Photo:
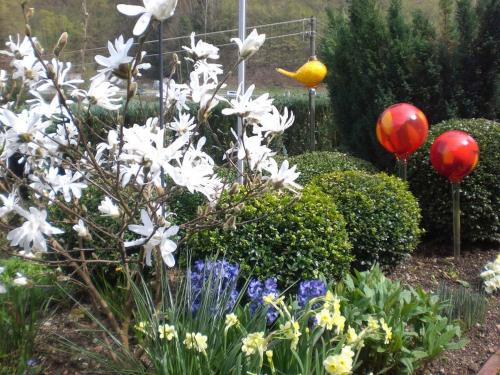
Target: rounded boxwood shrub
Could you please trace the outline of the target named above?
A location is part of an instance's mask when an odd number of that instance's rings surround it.
[[[429,151],[434,140],[441,134],[449,130],[461,130],[471,134],[478,144],[480,149],[479,163],[474,171],[461,182],[461,209],[462,213],[461,228],[462,240],[468,242],[476,242],[485,241],[500,243],[500,123],[482,119],[459,120],[446,121],[436,125],[431,128],[427,142],[411,159],[409,174],[410,188],[419,200],[422,211],[424,227],[430,235],[436,238],[452,238],[452,212],[451,185],[446,178],[438,174],[431,165]]]
[[[329,195],[345,218],[350,241],[353,246],[353,253],[355,257],[354,266],[361,269],[369,268],[374,263],[391,266],[396,264],[415,249],[418,243],[422,232],[419,226],[421,217],[420,210],[417,200],[408,189],[406,183],[397,178],[383,173],[371,174],[360,171],[345,171],[321,175],[313,179],[311,184],[316,186]]]
[[[310,182],[315,176],[336,171],[355,170],[367,171],[373,173],[377,172],[376,167],[366,161],[341,152],[319,151],[321,152],[312,152],[286,158],[282,158],[283,160],[288,159],[291,166],[296,165],[300,175],[297,181],[300,184],[304,185]]]
[[[281,287],[288,286],[301,279],[311,279],[323,276],[329,279],[338,279],[349,268],[352,258],[344,219],[328,196],[311,187],[304,190],[298,197],[290,193],[267,193],[262,196],[249,198],[245,203],[237,217],[238,226],[234,231],[221,228],[207,229],[192,235],[187,245],[195,258],[202,259],[216,255],[229,261],[239,263],[243,275],[264,279],[265,278],[276,277]],[[232,202],[239,202],[242,192],[233,196],[225,195],[220,202],[221,208],[227,207]],[[221,220],[228,220],[223,216]]]

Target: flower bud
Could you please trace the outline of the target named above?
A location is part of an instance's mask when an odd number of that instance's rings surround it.
[[[27,9],[26,13],[26,17],[29,21],[34,15],[35,9],[32,7],[31,7]]]
[[[127,98],[129,99],[134,97],[136,95],[138,86],[136,82],[132,82],[129,87],[127,94]]]
[[[68,41],[68,34],[67,32],[63,32],[60,37],[53,51],[53,52],[56,57],[60,57],[59,56],[62,51],[66,46]]]
[[[238,183],[234,183],[231,187],[230,191],[229,192],[230,195],[234,195],[238,193],[240,190],[240,184]]]
[[[114,70],[113,73],[115,76],[121,79],[126,80],[129,78],[130,72],[130,68],[129,64],[124,63],[126,64],[120,64],[119,68]]]
[[[47,77],[50,79],[54,80],[56,77],[56,71],[54,67],[50,62],[48,65],[47,63]]]
[[[235,230],[236,228],[236,217],[234,216],[232,216],[224,223],[223,228],[224,231]]]

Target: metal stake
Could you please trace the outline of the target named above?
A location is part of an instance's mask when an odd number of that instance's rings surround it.
[[[459,259],[461,252],[461,236],[460,213],[460,183],[452,183],[452,190],[453,212],[453,235],[454,251],[454,255],[455,259]]]
[[[243,41],[246,35],[246,0],[239,0],[239,24],[238,29],[239,39]],[[242,61],[238,67],[238,87],[242,90],[239,92],[244,93],[245,91],[245,61]],[[237,160],[238,179],[237,177],[238,183],[243,184],[244,180],[244,160]],[[240,140],[243,136],[243,123],[242,119],[238,116],[237,125],[237,134]]]
[[[162,41],[163,31],[163,22],[160,20],[158,30],[158,39],[159,61],[159,123],[160,129],[163,129],[164,122],[163,113],[164,100],[163,83],[164,64],[163,49]]]
[[[316,90],[313,88],[309,88],[309,105],[310,145],[310,150],[315,152],[316,146],[316,131],[315,108],[315,104]],[[310,60],[314,60],[317,59],[316,54],[316,19],[313,15],[310,19],[310,30],[309,34],[310,38]]]
[[[408,164],[406,159],[397,159],[396,163],[397,163],[398,176],[402,179],[402,180],[407,181],[407,164]]]

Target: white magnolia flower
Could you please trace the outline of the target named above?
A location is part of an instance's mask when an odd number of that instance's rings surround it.
[[[146,265],[151,266],[152,264],[152,250],[158,245],[163,259],[163,260],[167,266],[172,267],[175,265],[175,260],[173,254],[177,246],[175,242],[169,238],[178,234],[179,226],[173,226],[169,228],[164,226],[156,228],[149,215],[145,210],[141,210],[141,218],[143,225],[129,225],[129,230],[142,236],[140,239],[132,241],[125,242],[125,247],[129,247],[143,245],[146,251]]]
[[[133,57],[128,56],[129,51],[133,44],[133,38],[128,39],[125,43],[123,35],[121,35],[115,40],[114,44],[110,41],[108,41],[108,50],[110,55],[109,57],[105,57],[101,55],[95,55],[95,61],[100,65],[104,67],[98,70],[99,75],[104,75],[109,76],[111,73],[120,71],[120,67],[125,64],[129,64],[133,61]],[[98,77],[96,76],[94,79]]]
[[[281,134],[288,128],[293,125],[295,118],[293,112],[290,112],[290,116],[287,108],[285,107],[283,115],[280,114],[277,108],[273,106],[272,108],[272,112],[264,115],[260,118],[260,126],[256,126],[252,129],[254,133],[260,132],[264,133],[265,138],[271,135]]]
[[[227,116],[234,115],[243,117],[251,123],[256,123],[261,121],[262,117],[269,113],[273,109],[272,102],[273,100],[269,98],[269,94],[267,93],[261,95],[252,101],[252,95],[255,89],[255,85],[252,84],[243,95],[241,92],[242,90],[242,85],[240,85],[237,91],[237,95],[235,99],[231,99],[230,102],[231,108],[224,108],[221,113]]]
[[[175,118],[173,122],[169,123],[168,128],[172,130],[173,130],[180,135],[186,133],[190,133],[196,126],[194,117],[187,113],[179,113],[179,117]]]
[[[174,168],[169,173],[172,178],[177,185],[186,187],[192,193],[196,191],[202,193],[211,201],[215,199],[222,190],[223,184],[219,178],[214,174],[214,161],[200,149],[205,145],[206,139],[202,137],[195,148],[191,146],[185,153],[179,166]]]
[[[83,189],[87,188],[87,184],[79,181],[84,176],[79,172],[74,172],[69,169],[65,169],[63,174],[59,174],[59,167],[51,167],[43,174],[42,178],[36,175],[31,175],[30,179],[34,182],[29,185],[40,192],[43,192],[51,198],[55,198],[57,194],[62,193],[65,201],[70,203],[72,196],[77,199],[81,198]]]
[[[190,110],[186,103],[189,95],[190,95],[190,91],[189,87],[185,84],[180,84],[176,83],[174,79],[168,79],[170,80],[165,80],[163,84],[164,90],[166,108],[168,109],[175,106],[178,111],[185,110]],[[159,97],[159,94],[156,95]]]
[[[101,202],[99,206],[98,205],[98,209],[103,215],[104,216],[108,216],[116,218],[120,216],[120,212],[119,208],[110,198],[106,196]]]
[[[284,161],[279,169],[277,163],[274,159],[270,158],[268,164],[262,168],[271,174],[263,178],[267,180],[274,186],[279,189],[282,188],[286,188],[294,192],[296,192],[303,187],[299,185],[295,181],[301,173],[296,171],[296,165],[289,169],[289,164],[288,159]]]
[[[263,167],[269,165],[268,159],[276,154],[264,143],[264,140],[260,134],[250,137],[246,134],[243,134],[243,138],[239,138],[233,130],[232,130],[234,137],[238,140],[238,145],[232,148],[226,152],[226,155],[230,155],[236,152],[238,160],[244,160],[248,162],[248,165],[251,171],[261,171]]]
[[[16,276],[13,280],[13,284],[17,285],[18,286],[25,286],[28,284],[28,280],[25,276],[18,272],[17,271]]]
[[[12,36],[9,36],[9,40],[5,43],[9,50],[0,50],[0,54],[3,54],[14,58],[18,60],[22,60],[26,56],[33,55],[34,53],[31,43],[28,37],[26,35],[22,41],[20,40],[20,36],[21,35],[17,34],[17,41],[13,40]],[[33,40],[36,44],[36,38],[33,38]]]
[[[7,72],[5,70],[1,70],[0,68],[0,92],[4,90],[6,82],[8,81]]]
[[[81,219],[79,219],[78,223],[73,226],[73,229],[77,232],[78,236],[83,238],[87,238],[91,235],[90,234],[87,227],[85,225],[84,221]]]
[[[0,218],[13,211],[18,207],[18,202],[19,200],[15,192],[11,192],[7,197],[3,195],[0,195],[0,199],[4,205],[0,207]]]
[[[7,109],[0,109],[0,124],[4,126],[4,133],[0,127],[0,144],[3,144],[3,150],[1,156],[4,158],[8,158],[18,151],[26,156],[40,147],[32,142],[43,137],[45,130],[50,123],[42,121],[39,113],[23,110],[20,114],[16,114]]]
[[[194,32],[190,34],[191,43],[191,47],[182,46],[182,48],[187,51],[194,60],[215,59],[219,59],[219,48],[213,45],[200,40],[195,44],[195,34]]]
[[[257,52],[263,44],[266,38],[265,34],[258,34],[256,28],[244,39],[246,40],[242,41],[238,38],[233,38],[230,40],[238,45],[240,57],[243,59],[247,59]]]
[[[63,231],[50,225],[46,220],[48,211],[44,210],[41,211],[34,207],[30,207],[29,212],[22,210],[17,210],[26,220],[21,227],[15,229],[9,232],[7,236],[7,240],[11,241],[11,246],[22,246],[26,253],[30,253],[34,250],[39,250],[47,253],[47,245],[44,235],[49,236],[65,233]]]
[[[177,4],[177,0],[143,0],[144,6],[140,6],[123,4],[118,4],[117,8],[119,12],[128,16],[134,16],[141,15],[138,20],[133,30],[133,34],[137,36],[143,34],[146,30],[152,18],[161,21],[165,20],[173,15]]]
[[[19,60],[14,60],[10,63],[14,69],[12,76],[13,80],[20,79],[31,86],[37,83],[41,78],[45,77],[45,70],[43,66],[39,60],[33,55],[28,55]]]
[[[76,90],[72,95],[83,97],[88,105],[95,105],[111,111],[117,110],[121,108],[121,98],[116,96],[119,92],[119,88],[107,81],[105,75],[99,75],[94,79],[92,81],[88,91],[80,90]]]
[[[71,78],[69,74],[72,66],[72,62],[62,62],[54,58],[48,65],[53,67],[55,74],[54,80],[57,85],[60,89],[76,90],[78,85],[84,82],[83,80],[76,78]],[[55,90],[54,83],[45,70],[44,69],[40,82],[36,86],[36,90],[42,93],[52,90],[54,92]]]

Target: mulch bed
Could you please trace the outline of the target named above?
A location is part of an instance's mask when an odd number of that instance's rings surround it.
[[[453,251],[446,246],[435,244],[427,244],[420,247],[409,261],[399,266],[388,274],[390,278],[400,280],[403,284],[415,287],[420,286],[428,291],[436,291],[441,283],[458,287],[465,281],[473,288],[478,288],[480,284],[479,274],[484,266],[489,261],[494,260],[499,251],[498,249],[470,248],[464,250],[462,258],[457,260],[449,256]],[[44,369],[43,374],[62,375],[94,374],[99,371],[97,365],[81,355],[74,354],[67,349],[61,351],[61,342],[54,334],[64,337],[73,343],[85,348],[98,352],[102,350],[97,340],[91,340],[79,330],[91,330],[97,328],[93,323],[89,322],[80,309],[75,308],[71,311],[56,314],[44,324],[38,339],[38,345],[39,351],[36,357],[37,361]],[[418,373],[427,375],[434,374],[459,375],[468,374],[476,374],[486,362],[500,347],[500,298],[498,294],[488,298],[488,307],[484,324],[478,324],[464,335],[470,340],[465,348],[447,352]]]
[[[398,279],[404,284],[415,287],[420,286],[427,291],[436,291],[441,283],[451,286],[460,287],[464,281],[473,289],[479,288],[481,284],[479,275],[486,263],[495,259],[500,249],[471,248],[464,250],[462,258],[457,260],[448,255],[453,253],[452,249],[435,244],[428,244],[421,247],[417,253],[412,257],[410,261],[397,267],[389,276],[393,279]],[[488,305],[484,324],[477,324],[464,335],[471,341],[462,349],[449,351],[426,367],[420,374],[440,374],[455,375],[476,374],[486,362],[500,347],[500,299],[498,295],[488,297]]]

